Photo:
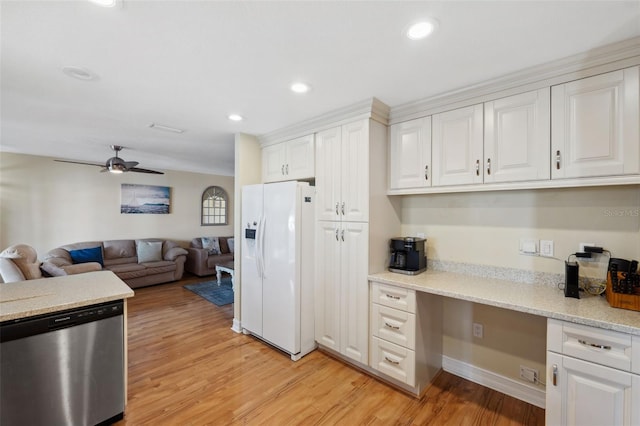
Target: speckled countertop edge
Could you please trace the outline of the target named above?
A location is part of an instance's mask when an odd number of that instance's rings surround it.
[[[134,296],[134,292],[111,271],[100,271],[80,274],[10,283],[0,283],[0,322],[50,313],[117,300],[124,299]]]
[[[557,280],[552,277],[541,282],[523,282],[515,280],[501,279],[429,269],[425,272],[414,276],[386,272],[370,275],[368,280],[403,287],[419,291],[526,313],[551,318],[632,334],[640,336],[640,312],[611,307],[603,296],[593,296],[581,293],[581,299],[565,298],[562,290],[557,288]]]

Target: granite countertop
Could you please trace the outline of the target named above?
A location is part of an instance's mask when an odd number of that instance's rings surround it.
[[[606,329],[628,333],[640,336],[640,312],[610,307],[604,296],[594,296],[580,292],[581,299],[565,298],[563,290],[548,284],[536,284],[481,277],[437,270],[427,270],[426,272],[413,276],[387,272],[370,275],[368,280],[403,287],[419,291],[502,308]]]
[[[135,293],[111,271],[99,271],[59,277],[46,278],[10,283],[0,283],[0,322],[55,312],[132,297]]]

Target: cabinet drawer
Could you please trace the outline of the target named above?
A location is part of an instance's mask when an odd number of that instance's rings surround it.
[[[587,326],[549,319],[548,323],[547,340],[548,350],[577,358],[626,371],[632,371],[633,350],[639,350],[633,347],[631,335],[624,333]]]
[[[375,303],[412,313],[416,313],[416,298],[415,291],[408,289],[395,286],[372,282],[372,303]]]
[[[415,350],[415,314],[402,311],[373,303],[371,307],[371,334],[374,336],[405,347],[409,349]]]
[[[415,386],[415,352],[405,348],[372,336],[372,346],[371,350],[372,360],[371,366],[380,372],[385,374],[410,386]]]

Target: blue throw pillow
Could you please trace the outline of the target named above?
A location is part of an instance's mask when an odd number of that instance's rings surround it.
[[[98,262],[102,266],[104,266],[101,247],[94,247],[92,248],[80,249],[74,250],[70,250],[69,253],[71,257],[74,264],[83,263],[94,262]]]

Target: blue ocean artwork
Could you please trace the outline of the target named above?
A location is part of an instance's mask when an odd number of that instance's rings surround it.
[[[126,184],[121,184],[121,214],[169,214],[170,210],[170,187],[146,185]]]

